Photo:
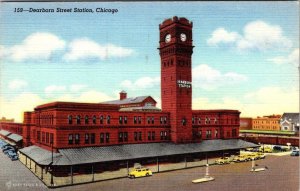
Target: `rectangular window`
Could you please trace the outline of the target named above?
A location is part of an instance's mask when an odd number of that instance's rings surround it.
[[[152,131],[152,140],[155,140],[155,133],[156,132]]]
[[[104,143],[104,133],[101,133],[100,136],[100,143]]]
[[[89,134],[87,132],[85,135],[85,144],[89,144]]]
[[[75,144],[80,144],[80,135],[79,134],[75,134]]]
[[[167,124],[167,117],[164,117],[164,124]]]
[[[148,132],[148,140],[151,140],[151,132]]]
[[[127,124],[127,116],[124,116],[124,124]]]
[[[138,119],[138,123],[141,124],[141,116],[139,116]]]
[[[219,137],[218,136],[218,130],[215,130],[215,138]]]
[[[162,130],[160,133],[160,139],[163,140],[164,139],[163,132]]]
[[[110,134],[108,133],[106,133],[106,143],[109,143],[110,139]]]
[[[163,124],[163,117],[160,117],[160,124]]]
[[[91,135],[91,144],[95,144],[95,133],[91,133],[90,137]]]
[[[119,124],[123,124],[123,117],[121,116],[119,116]]]
[[[128,140],[128,133],[126,132],[124,132],[124,141],[127,142]]]
[[[196,123],[195,122],[195,117],[193,115],[192,120],[192,124]]]
[[[134,116],[134,124],[137,124],[137,118],[138,117]]]
[[[154,117],[152,117],[152,124],[154,124]]]
[[[151,122],[151,118],[149,117],[147,117],[147,123],[150,124]]]
[[[45,140],[45,132],[42,132],[42,141],[44,144]]]
[[[69,144],[73,144],[73,135],[71,134],[69,134],[68,138],[68,142]]]
[[[134,132],[134,140],[137,141],[138,139],[137,132]]]
[[[119,142],[123,142],[123,132],[119,132]]]
[[[49,143],[49,133],[47,131],[46,136],[46,143]]]
[[[142,141],[142,132],[139,132],[139,140]]]

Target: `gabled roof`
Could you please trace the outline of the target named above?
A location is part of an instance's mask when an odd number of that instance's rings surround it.
[[[133,97],[120,100],[115,100],[111,101],[101,102],[103,105],[103,103],[108,104],[112,104],[121,105],[130,104],[141,103],[148,98],[152,99],[156,104],[156,101],[150,96],[139,96],[137,97]]]
[[[290,123],[299,123],[299,113],[284,113],[281,118],[280,122],[283,123],[281,122],[288,121]]]

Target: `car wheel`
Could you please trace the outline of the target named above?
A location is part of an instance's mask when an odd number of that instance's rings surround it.
[[[146,176],[149,176],[149,173],[146,173]]]

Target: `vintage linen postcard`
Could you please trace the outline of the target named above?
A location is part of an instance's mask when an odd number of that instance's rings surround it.
[[[0,2],[0,147],[0,190],[48,190],[52,188],[59,190],[178,190],[182,191],[201,190],[280,190],[299,191],[299,5],[299,1],[278,1],[258,2],[220,1],[160,2],[156,1],[136,2],[13,2]]]

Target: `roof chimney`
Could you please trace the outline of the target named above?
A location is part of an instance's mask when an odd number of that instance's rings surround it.
[[[127,98],[127,94],[124,90],[119,93],[120,95],[120,100],[126,99]]]

